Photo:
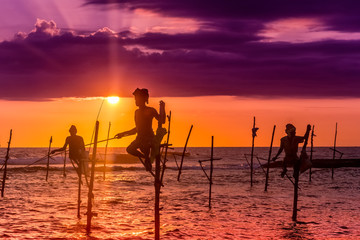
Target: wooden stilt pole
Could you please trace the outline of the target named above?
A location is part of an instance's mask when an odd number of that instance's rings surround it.
[[[161,139],[159,143],[159,148],[155,157],[155,177],[154,181],[155,195],[155,204],[154,208],[155,216],[155,240],[160,240],[160,200],[161,180],[161,164],[160,166],[161,158],[160,145]],[[161,116],[158,122],[158,129],[157,133],[159,132],[162,127],[162,121],[161,119],[163,115],[166,119],[165,110],[166,109],[163,109],[160,101],[160,110],[159,112]]]
[[[338,124],[336,122],[335,135],[334,141],[333,156],[333,161],[335,160],[336,146],[337,132],[337,128]],[[332,174],[331,176],[333,180],[334,177],[334,168],[332,168]]]
[[[294,186],[294,193],[293,208],[293,212],[292,219],[293,221],[297,221],[297,211],[298,193],[298,185],[299,181],[300,165],[300,160],[296,160],[296,162],[294,164],[294,177],[295,181]]]
[[[47,182],[48,180],[49,167],[50,157],[50,153],[52,141],[52,137],[51,135],[49,146],[48,152],[47,165],[46,180]]]
[[[313,124],[311,135],[311,146],[310,150],[311,148],[310,153],[310,162],[312,162],[313,156],[313,145],[314,147],[313,143],[313,139],[315,135],[314,132],[314,126]],[[309,171],[309,180],[311,183],[312,178],[311,180],[312,176],[312,168],[310,168]]]
[[[64,159],[63,172],[63,176],[66,177],[66,164],[67,154],[65,149],[64,154]]]
[[[199,160],[199,162],[200,166],[203,171],[209,182],[209,203],[208,205],[210,210],[212,207],[211,202],[212,188],[213,180],[212,182],[213,168],[213,161],[217,160],[221,160],[221,158],[214,158],[213,150],[214,146],[214,136],[212,136],[211,143],[211,155],[210,159],[203,160]],[[205,169],[202,164],[203,162],[207,162],[210,161],[210,174],[208,175]]]
[[[213,166],[213,152],[214,140],[214,136],[212,136],[211,145],[211,155],[210,162],[211,160],[210,173],[209,190],[209,209],[211,209],[211,198],[212,186],[213,182],[212,182]]]
[[[277,125],[274,125],[272,135],[270,147],[269,151],[268,162],[266,174],[265,189],[264,191],[267,191],[268,184],[269,174],[269,169],[271,157],[272,151],[273,142],[276,126]]]
[[[111,122],[109,122],[109,124],[107,138],[105,149],[104,164],[103,179],[104,180],[105,180],[106,168],[106,162],[107,154],[108,142],[110,134]]]
[[[77,211],[77,216],[79,220],[81,217],[80,211],[81,205],[81,191],[82,179],[81,181],[82,173],[82,169],[80,161],[81,161],[83,160],[79,160],[79,165],[77,170],[78,176],[78,194]]]
[[[5,184],[7,176],[7,165],[9,157],[10,146],[12,137],[12,128],[10,131],[10,135],[7,149],[7,153],[5,159],[4,168],[2,184],[1,195],[1,197],[4,197]]]
[[[307,157],[306,152],[307,142],[308,144],[309,131],[312,130],[308,128],[305,135],[305,139],[304,144],[302,148],[301,155],[299,159],[295,159],[294,167],[294,171],[293,175],[295,180],[294,183],[294,192],[293,209],[292,221],[297,221],[297,212],[298,194],[298,187],[300,172],[301,161]]]
[[[155,214],[155,240],[159,240],[160,238],[160,190],[161,186],[160,177],[160,154],[156,156],[155,171]]]
[[[180,181],[180,174],[181,176],[183,162],[186,150],[186,149],[188,142],[193,126],[192,124],[188,135],[187,138],[183,151],[182,157],[179,170],[178,175],[178,176],[177,180]]]
[[[99,126],[99,121],[96,121],[95,129],[95,133],[93,151],[91,165],[91,173],[89,187],[88,196],[87,215],[87,224],[86,229],[87,233],[89,233],[91,229],[91,222],[93,214],[92,210],[92,206],[94,195],[93,196],[94,179],[95,169],[96,159],[97,145]]]
[[[162,168],[161,177],[161,183],[163,183],[164,171],[165,173],[167,158],[167,153],[169,145],[170,130],[171,122],[171,110],[169,113],[168,120],[168,124],[167,137],[165,149],[164,160]]]
[[[256,122],[255,124],[256,119],[255,121],[255,115],[253,119],[252,137],[252,147],[251,154],[250,171],[250,178],[251,186],[253,186],[253,163],[254,147],[254,141],[256,134],[255,126]]]

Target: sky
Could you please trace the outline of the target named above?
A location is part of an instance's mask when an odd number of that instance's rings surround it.
[[[2,111],[0,135],[0,146],[5,147],[10,129],[14,131],[14,147],[47,147],[51,135],[54,139],[54,146],[62,146],[71,124],[77,125],[80,133],[89,143],[93,128],[103,97],[110,96],[120,96],[120,103],[112,105],[105,102],[99,116],[102,139],[106,138],[108,123],[112,122],[111,134],[134,128],[133,116],[136,108],[131,93],[137,88],[148,88],[150,93],[150,105],[158,109],[160,99],[165,100],[167,109],[172,111],[172,141],[175,146],[183,146],[191,124],[195,126],[188,146],[209,146],[213,134],[216,146],[250,146],[252,122],[255,115],[259,129],[256,146],[269,146],[272,128],[276,124],[275,146],[284,134],[284,125],[289,122],[297,126],[298,134],[303,134],[307,124],[315,125],[316,138],[314,143],[319,146],[333,146],[336,121],[338,125],[338,146],[360,146],[358,122],[360,115],[359,103],[360,49],[360,3],[354,0],[302,1],[275,0],[270,2],[261,0],[247,1],[131,0],[2,0],[0,11],[0,106]],[[133,139],[129,138],[111,142],[112,146],[127,146]]]

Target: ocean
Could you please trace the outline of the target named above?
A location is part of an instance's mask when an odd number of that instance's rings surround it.
[[[251,148],[214,148],[214,157],[223,159],[214,162],[211,210],[208,206],[209,196],[209,182],[197,161],[210,158],[210,148],[187,148],[190,155],[185,157],[181,179],[177,181],[178,172],[175,159],[180,163],[181,157],[170,155],[164,178],[164,186],[161,190],[161,239],[360,239],[360,168],[335,168],[333,180],[331,176],[331,169],[313,169],[312,179],[310,183],[308,171],[302,174],[299,182],[298,222],[292,222],[293,185],[288,179],[280,177],[281,168],[270,169],[268,192],[264,191],[265,175],[258,161],[265,164],[268,154],[268,148],[255,148],[255,154],[259,157],[254,159],[254,180],[252,188],[250,184],[250,169],[248,164]],[[46,170],[45,161],[41,161],[34,165],[25,166],[46,155],[48,148],[11,148],[4,198],[0,198],[0,239],[113,239],[142,240],[154,238],[154,183],[153,178],[140,163],[114,164],[107,165],[104,180],[102,163],[97,165],[94,186],[94,210],[97,214],[92,221],[92,231],[88,236],[85,229],[86,223],[87,191],[85,183],[82,188],[81,219],[77,219],[77,196],[78,180],[70,162],[66,162],[65,175],[63,169],[63,156],[58,156],[50,162],[49,180],[45,181]],[[344,153],[343,158],[360,158],[360,148],[336,148]],[[314,158],[332,158],[333,153],[328,147],[315,148]],[[111,159],[124,152],[125,148],[109,148],[107,159]],[[6,149],[0,148],[0,156],[5,156]],[[209,162],[204,162],[205,170],[209,172]],[[99,148],[100,157],[103,158],[104,148]],[[175,152],[181,152],[183,148],[175,148]],[[278,148],[273,148],[273,155],[277,152]],[[287,172],[292,175],[291,169]]]

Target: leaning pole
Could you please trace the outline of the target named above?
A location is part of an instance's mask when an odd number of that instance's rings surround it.
[[[94,175],[96,159],[97,144],[98,136],[99,125],[99,121],[96,121],[95,132],[94,142],[92,158],[91,163],[92,167],[91,168],[91,174],[89,187],[88,196],[87,216],[87,224],[86,229],[87,233],[90,233],[91,227],[92,215],[93,217],[92,207],[94,195],[93,196],[94,179]]]

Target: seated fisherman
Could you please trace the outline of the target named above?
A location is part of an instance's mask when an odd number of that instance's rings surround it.
[[[79,170],[82,164],[82,161],[85,156],[85,146],[84,141],[82,137],[77,135],[77,128],[73,125],[72,125],[69,130],[70,134],[66,139],[64,146],[62,148],[56,149],[51,151],[51,154],[55,154],[53,153],[58,152],[66,150],[66,149],[69,144],[69,158],[74,162],[75,162],[78,168],[74,170],[76,170],[78,174],[80,174],[80,170]]]
[[[148,104],[149,94],[147,89],[141,89],[137,88],[133,93],[135,99],[135,103],[138,108],[135,112],[135,128],[131,129],[131,130],[116,134],[114,138],[120,138],[125,136],[137,134],[136,138],[126,149],[129,154],[145,159],[145,167],[147,171],[151,171],[152,165],[150,158],[150,153],[151,145],[153,141],[154,137],[154,133],[152,127],[152,122],[153,118],[154,118],[162,123],[165,123],[165,103],[162,101],[160,101],[160,115],[154,108],[146,106],[146,102]]]
[[[308,136],[311,129],[310,125],[307,126],[307,130],[304,136],[296,136],[296,130],[295,126],[291,124],[287,124],[285,132],[286,132],[287,136],[281,138],[281,142],[279,151],[276,155],[272,160],[275,161],[284,149],[285,151],[285,155],[283,163],[283,170],[280,177],[284,177],[287,171],[286,165],[290,164],[296,164],[294,163],[300,159],[297,155],[298,149],[298,144],[304,142],[304,141]]]

